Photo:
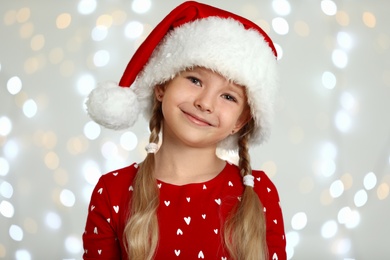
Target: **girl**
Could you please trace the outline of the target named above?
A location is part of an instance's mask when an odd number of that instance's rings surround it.
[[[276,87],[276,51],[271,40],[261,28],[242,17],[207,5],[194,2],[186,2],[176,8],[157,25],[131,59],[119,84],[107,83],[93,90],[87,102],[88,113],[98,123],[108,128],[123,129],[133,125],[140,110],[150,119],[150,143],[146,146],[147,155],[144,161],[102,176],[93,191],[84,236],[84,259],[263,259],[286,259],[283,219],[276,188],[264,172],[251,170],[248,149],[250,144],[260,144],[268,137],[271,122],[273,97]],[[217,149],[227,151],[238,150],[239,162],[237,166],[223,160],[216,155]]]

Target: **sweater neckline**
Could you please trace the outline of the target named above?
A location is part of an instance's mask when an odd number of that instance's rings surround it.
[[[194,187],[206,185],[208,187],[213,186],[219,183],[224,179],[225,175],[229,172],[229,168],[234,166],[225,160],[225,165],[221,172],[219,173],[214,177],[209,180],[202,182],[193,183],[189,183],[181,185],[178,185],[162,181],[158,179],[157,178],[157,183],[160,184],[174,188],[176,187],[177,188]]]

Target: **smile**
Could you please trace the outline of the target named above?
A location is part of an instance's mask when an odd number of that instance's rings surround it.
[[[206,120],[196,116],[192,114],[190,114],[184,111],[182,111],[186,117],[190,121],[195,124],[199,126],[213,126],[213,124],[212,124]]]

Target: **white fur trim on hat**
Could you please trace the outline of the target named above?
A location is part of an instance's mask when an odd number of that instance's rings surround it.
[[[199,66],[218,72],[226,78],[246,87],[247,96],[256,128],[250,140],[250,144],[260,144],[269,137],[273,114],[273,105],[277,82],[276,58],[270,47],[259,32],[252,29],[245,29],[243,25],[235,20],[216,17],[210,17],[187,23],[169,32],[155,50],[148,62],[131,87],[136,94],[140,103],[140,107],[147,119],[150,118],[153,91],[154,87],[171,79],[180,72],[187,68]],[[227,138],[219,144],[219,148],[227,150],[237,150],[237,134]]]

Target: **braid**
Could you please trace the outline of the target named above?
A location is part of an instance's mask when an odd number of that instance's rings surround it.
[[[157,209],[159,205],[159,193],[156,180],[153,176],[155,161],[154,154],[148,153],[143,163],[139,165],[138,171],[134,179],[133,184],[134,189],[132,198],[130,202],[130,213],[129,218],[124,230],[124,238],[129,259],[153,259],[158,243],[159,232],[158,228]],[[154,98],[154,104],[150,121],[149,126],[151,133],[149,139],[150,143],[159,143],[159,133],[161,129],[162,116],[161,103]]]
[[[265,218],[263,210],[263,206],[258,196],[252,187],[244,186],[244,191],[240,201],[227,219],[225,225],[224,238],[226,246],[230,254],[233,259],[264,260],[268,258],[268,251],[266,241],[266,232]],[[250,120],[239,132],[240,135],[238,140],[239,152],[239,163],[240,173],[242,177],[249,174],[252,174],[250,163],[250,158],[248,150],[248,141],[254,128],[254,121]]]

